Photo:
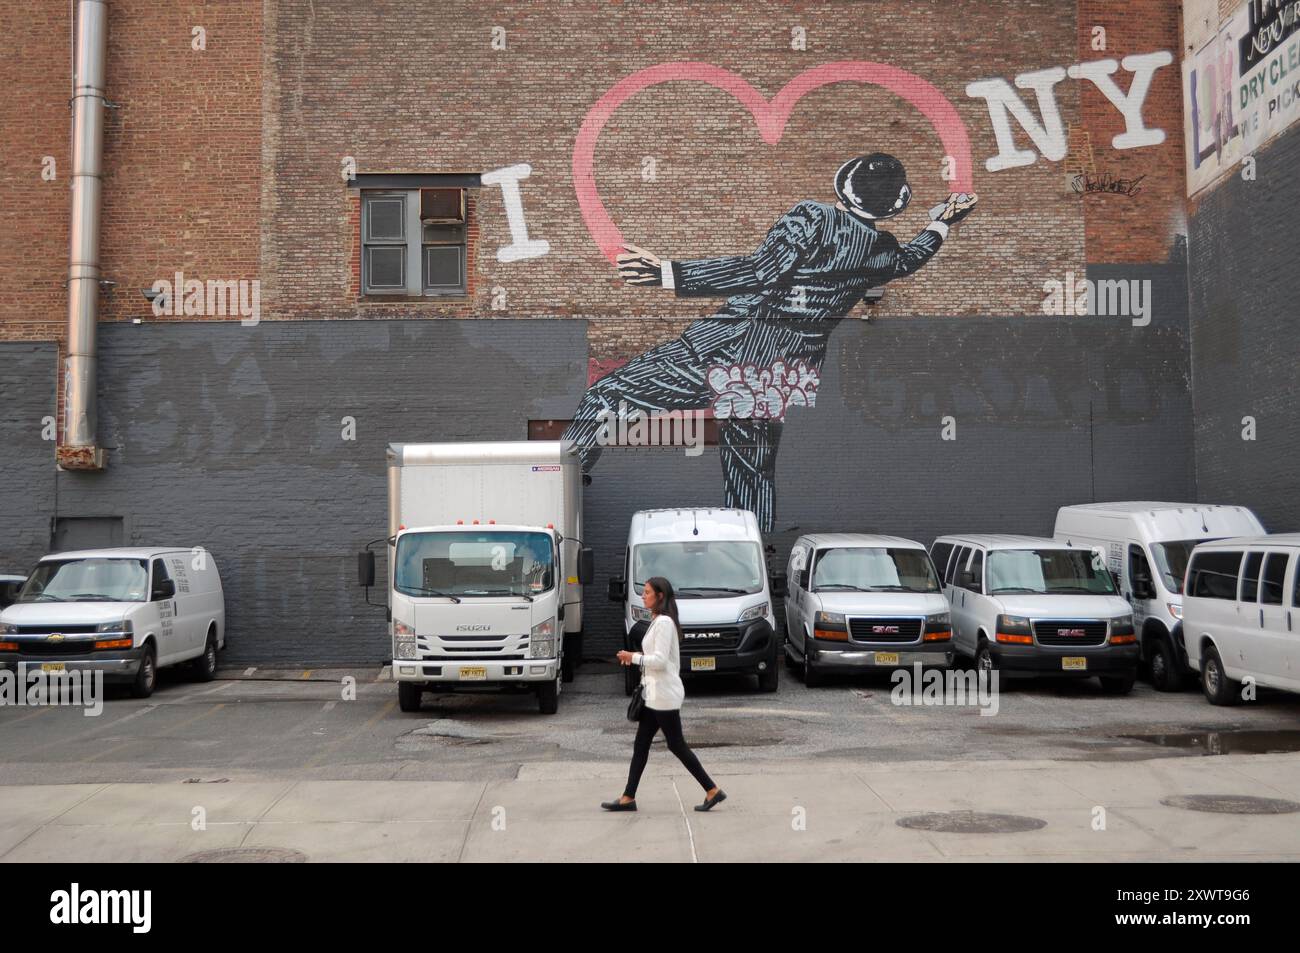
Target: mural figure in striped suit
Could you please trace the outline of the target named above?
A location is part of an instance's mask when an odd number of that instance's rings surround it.
[[[727,297],[717,314],[695,321],[677,338],[649,350],[591,384],[563,437],[577,444],[585,472],[592,468],[602,448],[597,438],[608,419],[622,408],[649,414],[712,408],[720,421],[719,437],[726,505],[754,511],[764,531],[773,529],[775,460],[787,407],[813,405],[829,334],[870,289],[915,272],[936,254],[951,227],[971,212],[977,196],[956,193],[930,211],[931,223],[909,242],[901,243],[877,224],[904,211],[912,196],[902,164],[892,156],[879,153],[854,158],[839,168],[834,181],[837,203],[802,201],[778,219],[754,254],[670,262],[629,244],[618,258],[619,273],[629,284],[662,287],[681,297]]]

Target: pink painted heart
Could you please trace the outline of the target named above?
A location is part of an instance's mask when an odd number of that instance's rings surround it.
[[[633,73],[610,88],[590,109],[576,137],[572,160],[572,170],[577,198],[588,230],[604,256],[613,264],[623,244],[622,234],[609,215],[597,191],[594,174],[594,152],[599,135],[617,107],[642,90],[665,82],[701,81],[730,94],[751,112],[763,140],[769,144],[779,143],[794,106],[806,93],[831,83],[856,82],[881,86],[907,101],[927,118],[954,164],[951,191],[972,192],[972,167],[969,141],[965,126],[952,103],[935,87],[917,75],[889,65],[865,61],[840,61],[814,67],[796,76],[770,101],[739,75],[708,63],[687,61],[662,64]]]

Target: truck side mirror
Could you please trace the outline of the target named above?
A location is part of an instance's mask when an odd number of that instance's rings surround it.
[[[777,572],[770,575],[769,580],[769,584],[771,595],[775,598],[785,598],[788,593],[787,575],[783,572]]]
[[[610,601],[620,603],[625,601],[626,597],[626,583],[624,579],[617,577],[610,577],[608,584],[608,594]]]
[[[375,553],[369,549],[358,553],[357,558],[358,585],[364,587],[372,587],[375,583],[376,570]]]
[[[578,575],[579,583],[584,586],[592,584],[594,580],[594,551],[590,548],[584,547],[580,549],[578,556]]]

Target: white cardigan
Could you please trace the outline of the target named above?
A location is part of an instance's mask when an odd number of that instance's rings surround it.
[[[632,654],[633,665],[639,665],[642,669],[643,696],[647,707],[656,710],[679,710],[684,700],[684,688],[680,675],[680,657],[678,639],[673,622],[667,615],[659,614],[654,617],[643,638],[642,652]]]

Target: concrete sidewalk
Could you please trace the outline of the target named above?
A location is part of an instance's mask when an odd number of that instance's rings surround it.
[[[298,851],[309,861],[526,861],[1017,860],[1300,860],[1300,816],[1294,813],[1251,815],[1200,812],[1162,804],[1162,799],[1188,795],[1251,796],[1300,802],[1300,754],[1162,759],[1123,763],[1043,762],[767,763],[717,774],[730,799],[709,815],[690,810],[702,797],[693,781],[663,753],[656,751],[639,794],[639,813],[606,815],[597,804],[621,790],[622,764],[549,761],[525,764],[513,780],[481,782],[365,781],[232,781],[227,783],[0,785],[0,861],[174,861],[198,852],[236,848]],[[1035,819],[1043,825],[1019,833],[948,833],[899,827],[899,819],[929,812],[987,812]],[[1103,810],[1105,830],[1094,829]]]

